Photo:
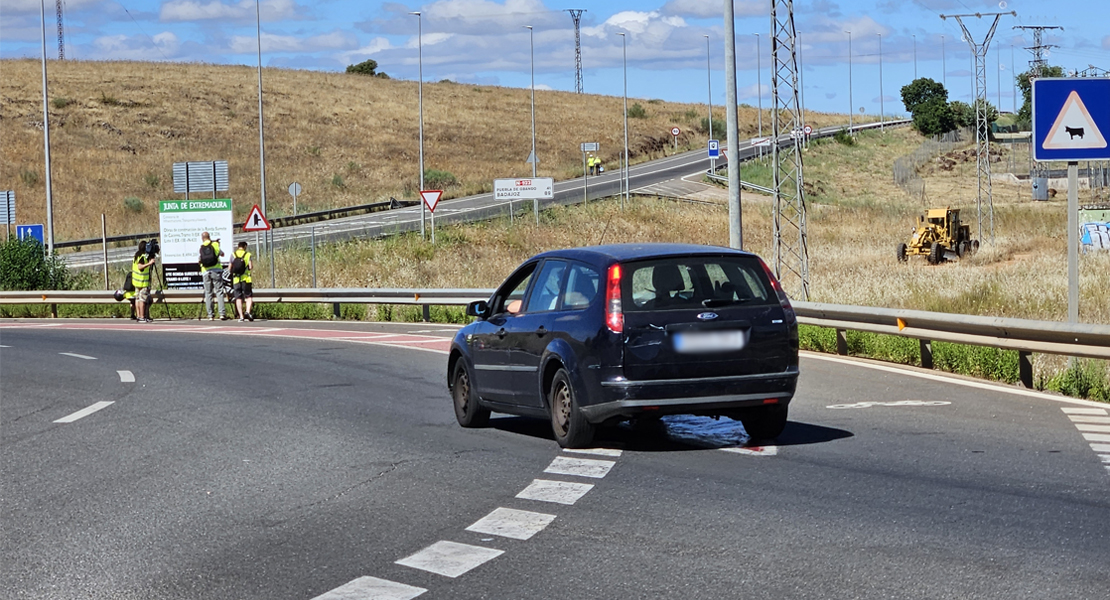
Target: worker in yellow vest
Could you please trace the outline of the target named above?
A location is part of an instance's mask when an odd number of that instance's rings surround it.
[[[235,303],[235,309],[239,322],[246,320],[254,321],[251,311],[253,307],[252,278],[251,273],[253,268],[252,255],[247,249],[247,242],[240,242],[234,252],[230,266],[232,277],[233,291],[232,296]]]
[[[155,263],[155,259],[147,254],[147,241],[141,241],[133,259],[131,278],[137,300],[135,304],[137,321],[141,323],[148,323],[152,322],[148,314],[148,305],[150,298],[151,268]]]

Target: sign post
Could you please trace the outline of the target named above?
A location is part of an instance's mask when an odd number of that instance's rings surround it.
[[[674,139],[674,145],[675,151],[677,154],[677,138],[681,133],[681,129],[676,126],[669,130]]]
[[[584,180],[583,194],[584,204],[588,202],[588,186],[589,168],[587,164],[587,152],[599,152],[599,143],[595,142],[591,143],[583,143],[580,145],[583,158]]]
[[[15,192],[11,190],[0,191],[0,200],[2,200],[2,206],[0,206],[0,218],[6,226],[6,239],[10,239],[11,228],[10,226],[15,223]]]
[[[159,202],[160,241],[163,266],[163,273],[167,289],[200,289],[203,285],[198,256],[202,232],[209,232],[211,239],[220,242],[222,248],[234,244],[231,198],[208,200],[172,200]]]
[[[422,190],[420,194],[423,202],[427,207],[431,215],[431,239],[433,246],[435,243],[435,224],[434,211],[443,193],[443,190]]]
[[[1078,160],[1110,160],[1110,144],[1106,141],[1110,135],[1110,78],[1037,78],[1032,81],[1032,124],[1035,161],[1068,161],[1068,322],[1078,323],[1078,256],[1079,234],[1078,205]]]
[[[300,184],[296,182],[292,182],[288,188],[289,193],[293,196],[293,215],[296,216],[297,214],[297,196],[301,194],[302,189]]]
[[[272,227],[260,208],[256,203],[252,208],[243,224],[242,229],[243,233],[256,232],[256,251],[258,250],[257,245],[257,232],[270,232],[272,235]],[[268,244],[269,250],[269,259],[271,270],[271,286],[276,288],[276,266],[274,262],[274,254],[273,243]],[[294,183],[297,187],[299,193],[299,185]]]

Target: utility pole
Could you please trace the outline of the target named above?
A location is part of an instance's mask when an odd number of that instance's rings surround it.
[[[1024,48],[1033,54],[1033,59],[1029,64],[1033,73],[1033,77],[1039,77],[1043,75],[1043,70],[1046,65],[1045,55],[1046,51],[1059,46],[1055,45],[1047,45],[1042,42],[1044,31],[1058,29],[1062,31],[1065,29],[1059,26],[1015,26],[1011,29],[1029,30],[1033,32],[1034,42],[1032,46]]]
[[[789,294],[804,301],[809,299],[808,259],[806,213],[803,183],[802,137],[799,133],[800,123],[799,77],[796,49],[797,39],[794,21],[793,0],[773,0],[770,13],[772,29],[772,136],[774,205],[773,226],[773,249],[775,273]],[[780,140],[786,138],[790,140],[785,146],[780,147]]]
[[[575,82],[576,88],[576,93],[582,94],[584,90],[583,80],[581,50],[580,33],[580,23],[582,14],[587,11],[584,9],[567,9],[566,12],[570,13],[574,25],[575,37],[575,61],[576,77]]]
[[[741,188],[738,121],[738,99],[736,71],[737,66],[734,11],[733,0],[723,0],[724,8],[724,31],[725,77],[726,99],[725,103],[726,123],[726,138],[728,150],[734,154],[728,162],[728,199],[729,247],[743,250],[741,206]]]
[[[975,100],[973,105],[976,112],[976,137],[978,184],[977,196],[978,238],[983,239],[983,204],[984,188],[989,212],[989,224],[990,242],[994,242],[993,211],[993,202],[991,182],[991,168],[989,154],[989,124],[987,120],[988,103],[986,85],[986,59],[989,46],[997,27],[1000,17],[1006,15],[1017,16],[1016,11],[1002,13],[984,13],[953,15],[939,15],[944,20],[952,16],[961,27],[974,59]],[[978,45],[963,22],[962,17],[972,17],[981,18],[985,16],[993,16],[994,20],[982,43]]]

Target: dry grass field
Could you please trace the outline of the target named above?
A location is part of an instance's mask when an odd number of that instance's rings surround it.
[[[100,214],[106,214],[110,235],[157,230],[157,200],[178,197],[172,193],[172,162],[228,159],[236,216],[242,218],[259,197],[257,73],[250,67],[168,63],[55,61],[48,63],[55,224],[57,241],[100,237]],[[414,196],[419,183],[417,82],[378,79],[355,74],[263,69],[268,217],[292,214],[292,199],[286,190],[293,180],[302,184],[297,211],[302,212]],[[529,175],[532,167],[525,162],[531,149],[530,90],[428,82],[424,85],[425,167],[450,172],[458,182],[446,189],[446,198],[490,190],[493,178]],[[4,60],[0,62],[0,127],[3,139],[0,161],[0,189],[16,190],[20,222],[45,222],[40,62],[32,60]],[[600,142],[604,159],[614,168],[623,142],[622,98],[551,91],[536,91],[537,149],[540,175],[567,178],[581,173],[580,142]],[[644,108],[646,116],[629,120],[632,161],[656,157],[671,148],[670,127],[681,127],[680,150],[704,145],[704,134],[696,132],[707,106],[630,98]],[[755,135],[757,110],[741,109],[741,137]],[[808,121],[818,127],[847,120],[839,116],[813,113]]]

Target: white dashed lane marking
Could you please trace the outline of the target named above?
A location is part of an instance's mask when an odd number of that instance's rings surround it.
[[[1098,408],[1065,407],[1060,409],[1065,413],[1071,415],[1098,415],[1105,416],[1109,413],[1104,409]]]
[[[1093,451],[1097,453],[1100,460],[1106,467],[1107,472],[1110,473],[1110,413],[1106,409],[1096,408],[1084,408],[1066,407],[1061,409],[1066,414],[1089,445]]]
[[[91,356],[83,355],[75,353],[61,352],[60,355],[68,356],[81,359],[90,360],[96,360],[96,358]]]
[[[64,417],[53,422],[56,423],[71,423],[105,408],[113,404],[113,401],[101,401],[65,417]]]
[[[135,382],[135,378],[133,373],[128,370],[117,370],[121,382]]]
[[[555,515],[500,507],[465,529],[469,531],[520,540],[528,540],[548,526],[557,517]]]
[[[447,541],[440,541],[420,551],[395,562],[398,564],[434,573],[448,577],[456,578],[505,552],[501,550]]]
[[[1081,423],[1110,424],[1110,416],[1097,416],[1075,415],[1069,415],[1070,420],[1075,423]]]
[[[565,449],[562,451],[569,453],[598,455],[612,457],[620,457],[622,454],[622,450],[618,449],[602,448],[591,448],[589,449]]]
[[[1085,424],[1077,423],[1075,425],[1078,430],[1082,432],[1110,433],[1110,425]]]
[[[522,491],[515,496],[518,498],[569,505],[573,505],[595,486],[591,484],[540,479],[535,479]]]
[[[560,456],[554,459],[544,472],[548,473],[595,478],[604,478],[615,464],[614,461],[587,459],[569,458]]]
[[[340,587],[314,598],[313,600],[410,600],[419,596],[428,590],[426,589],[368,576],[364,576],[354,580]]]
[[[1082,433],[1083,437],[1089,442],[1110,443],[1110,434],[1092,433]]]

